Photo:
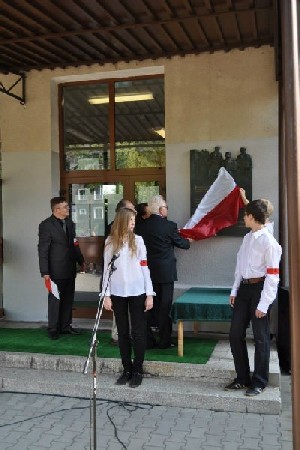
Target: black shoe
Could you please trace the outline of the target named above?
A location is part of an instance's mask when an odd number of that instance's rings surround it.
[[[284,375],[291,375],[291,368],[287,366],[281,366],[280,369],[281,369],[281,373]]]
[[[82,334],[77,330],[71,327],[68,327],[70,328],[61,331],[62,334],[79,335]]]
[[[227,391],[233,390],[234,391],[248,388],[249,384],[248,386],[244,384],[238,382],[234,380],[234,381],[229,384],[225,386],[224,390]]]
[[[261,392],[262,394],[263,388],[259,387],[251,387],[248,389],[247,390],[245,394],[247,396],[256,396],[260,394]]]
[[[158,326],[150,326],[152,332],[157,332],[155,333],[159,332],[159,330]]]
[[[59,335],[57,331],[53,331],[49,330],[48,333],[48,335],[49,339],[56,340],[59,338]]]
[[[169,344],[159,344],[156,346],[160,349],[164,349],[175,348],[176,346],[176,344],[175,343],[171,343]]]
[[[132,379],[132,373],[127,371],[123,371],[122,375],[118,378],[115,384],[118,385],[124,385],[129,381]]]
[[[120,345],[118,343],[118,340],[116,340],[112,338],[111,337],[110,344],[111,345],[116,346]]]
[[[131,379],[129,383],[129,387],[134,388],[135,388],[141,385],[143,378],[143,374],[139,372],[134,372]]]
[[[158,348],[158,346],[156,342],[152,342],[154,343],[147,343],[146,346],[146,350]]]

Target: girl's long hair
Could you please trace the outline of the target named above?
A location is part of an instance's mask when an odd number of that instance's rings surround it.
[[[112,250],[114,254],[120,251],[124,244],[124,243],[128,242],[128,245],[131,252],[132,256],[136,255],[137,249],[135,239],[135,234],[128,229],[130,220],[132,216],[135,216],[135,214],[131,209],[127,208],[123,208],[117,212],[114,219],[111,230],[107,245],[112,245]]]

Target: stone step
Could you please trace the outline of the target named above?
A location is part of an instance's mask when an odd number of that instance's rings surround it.
[[[225,392],[223,387],[235,377],[233,361],[228,342],[221,339],[216,346],[208,362],[204,365],[198,364],[155,362],[145,361],[144,366],[145,379],[140,387],[136,389],[125,387],[115,386],[115,381],[118,375],[122,370],[120,359],[96,358],[97,374],[97,397],[101,399],[171,406],[190,407],[222,411],[232,411],[271,414],[279,414],[281,409],[280,382],[280,374],[277,351],[272,347],[270,358],[270,377],[269,384],[263,393],[253,398],[246,397],[243,392]],[[90,398],[92,391],[92,378],[91,373],[92,359],[89,363],[88,375],[83,374],[86,357],[62,355],[53,355],[6,352],[0,352],[0,379],[2,391],[31,392]],[[249,359],[253,368],[254,347],[253,342],[248,342]]]
[[[233,379],[235,375],[233,361],[227,341],[219,341],[215,348],[211,357],[206,364],[193,364],[165,362],[155,361],[156,362],[145,361],[144,366],[144,372],[154,377],[194,378],[204,383],[211,380],[220,380],[223,384],[229,379]],[[0,367],[11,367],[33,369],[42,369],[56,371],[70,371],[79,373],[83,371],[86,357],[59,355],[54,355],[36,354],[12,352],[0,352]],[[122,370],[120,359],[110,358],[97,358],[96,363],[98,373],[117,374]],[[280,379],[280,372],[277,351],[272,347],[270,357],[270,364],[269,385],[275,387],[279,387]],[[250,364],[253,366],[254,354],[254,345],[248,342]]]
[[[230,379],[215,381],[184,377],[180,378],[170,377],[158,377],[146,375],[141,386],[134,389],[127,386],[115,386],[116,374],[100,373],[97,377],[97,399],[114,401],[194,408],[222,411],[228,411],[270,414],[279,414],[281,410],[281,401],[279,387],[268,386],[262,394],[253,398],[244,396],[244,391],[234,392],[224,392],[224,381],[229,383]],[[0,368],[1,391],[25,392],[67,396],[73,397],[90,398],[92,394],[93,377],[90,372],[86,375],[78,372],[71,372],[56,370],[13,368]]]

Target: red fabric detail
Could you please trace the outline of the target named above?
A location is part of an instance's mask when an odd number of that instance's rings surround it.
[[[279,268],[267,268],[267,274],[270,275],[278,275],[279,273]]]
[[[147,260],[141,260],[140,263],[141,266],[147,266]]]
[[[219,231],[224,228],[231,226],[237,223],[240,209],[244,206],[240,193],[240,189],[237,185],[223,200],[210,211],[191,229],[180,229],[180,235],[186,238],[191,238],[195,240],[200,240],[208,238],[215,235]]]
[[[47,279],[45,279],[45,286],[49,293],[50,291],[51,293],[51,279],[49,278]]]
[[[79,243],[77,239],[74,239],[74,246],[79,246]]]

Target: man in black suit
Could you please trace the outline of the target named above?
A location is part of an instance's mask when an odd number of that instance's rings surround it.
[[[72,326],[72,308],[75,290],[76,262],[80,265],[84,267],[84,259],[81,253],[75,233],[75,226],[73,222],[69,217],[69,205],[63,197],[55,197],[51,199],[51,205],[52,215],[39,224],[39,241],[38,245],[39,263],[41,275],[44,279],[53,281],[57,286],[60,298],[58,300],[50,291],[48,297],[48,335],[50,339],[58,339],[59,333],[75,335],[80,334]]]
[[[171,341],[172,325],[170,314],[173,299],[174,287],[174,283],[177,279],[176,259],[174,253],[174,247],[185,249],[189,249],[191,240],[181,237],[178,231],[177,223],[167,220],[168,206],[161,195],[152,197],[148,203],[149,210],[151,214],[149,218],[137,224],[135,229],[135,233],[143,237],[147,250],[147,259],[154,290],[156,294],[154,298],[154,315],[158,323],[159,333],[159,342],[157,345],[150,327],[151,312],[148,313],[147,348],[151,348],[157,346],[160,348],[168,348],[174,345]]]

